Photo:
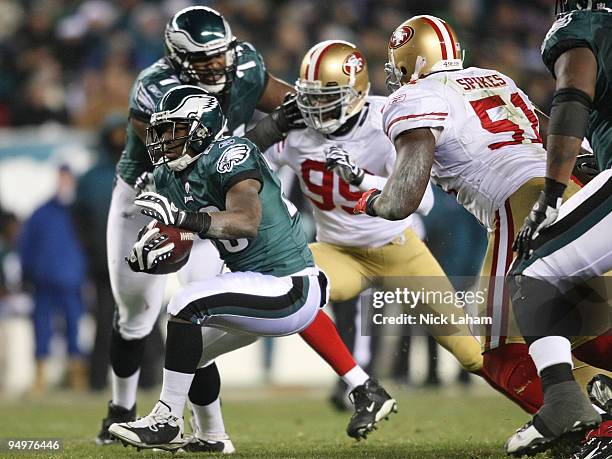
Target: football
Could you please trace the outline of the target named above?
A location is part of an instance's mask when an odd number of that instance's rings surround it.
[[[174,247],[169,258],[159,263],[156,269],[156,273],[161,274],[165,274],[178,271],[188,261],[190,252],[194,241],[197,236],[196,233],[166,225],[159,221],[155,221],[152,226],[160,229],[160,234],[168,235],[168,239],[161,244],[164,246],[174,242]]]

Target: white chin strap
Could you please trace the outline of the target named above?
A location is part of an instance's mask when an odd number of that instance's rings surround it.
[[[199,153],[198,155],[192,156],[185,154],[171,161],[167,162],[168,167],[174,171],[179,172],[183,170],[190,164],[199,158],[199,157],[203,153]]]

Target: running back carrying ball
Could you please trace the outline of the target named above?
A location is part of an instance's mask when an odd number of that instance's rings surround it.
[[[139,231],[137,239],[129,256],[126,260],[133,271],[144,272],[151,274],[166,274],[176,272],[187,263],[196,234],[191,232],[166,225],[158,221],[152,221]]]

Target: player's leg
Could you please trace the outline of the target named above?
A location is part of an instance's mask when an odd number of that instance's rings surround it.
[[[442,268],[426,246],[411,229],[407,229],[401,237],[372,253],[367,263],[371,277],[391,277],[394,285],[399,281],[402,285],[412,290],[417,291],[423,288],[427,291],[442,291],[447,292],[454,291]],[[479,341],[474,336],[467,325],[454,325],[453,336],[444,333],[448,328],[436,331],[430,328],[430,331],[439,344],[453,354],[465,370],[476,373],[482,369],[482,359]],[[448,317],[461,311],[454,304],[435,303],[437,304],[418,305],[417,309],[426,307],[428,311]]]
[[[396,410],[396,402],[379,383],[371,379],[367,373],[357,364],[342,340],[334,324],[322,309],[315,319],[300,335],[336,372],[348,386],[349,396],[353,401],[355,410],[347,427],[347,434],[354,438],[365,438],[380,419],[386,418],[389,413]],[[357,296],[365,287],[364,266],[351,252],[359,249],[344,248],[324,243],[310,244],[316,264],[326,273],[330,280],[330,298],[334,301],[344,301]]]
[[[160,400],[149,415],[131,423],[113,424],[108,431],[127,443],[146,448],[156,447],[171,450],[177,449],[184,444],[182,415],[188,392],[203,351],[203,341],[200,326],[208,326],[234,332],[259,336],[285,336],[299,332],[313,320],[317,312],[327,301],[327,280],[324,274],[315,268],[309,268],[295,276],[279,277],[249,272],[227,273],[208,280],[194,283],[178,292],[171,300],[168,309],[169,314],[166,355],[162,390]]]
[[[511,273],[510,282],[513,293],[515,314],[528,343],[530,352],[542,381],[544,396],[544,404],[534,418],[533,423],[521,429],[508,440],[507,451],[516,453],[536,449],[545,449],[569,432],[583,431],[602,421],[582,392],[572,374],[571,348],[570,341],[563,336],[580,336],[579,321],[565,321],[558,313],[564,314],[573,308],[564,306],[563,295],[575,284],[576,280],[600,276],[612,268],[612,233],[608,230],[612,225],[612,171],[604,171],[565,203],[561,208],[558,220],[534,241],[535,249],[529,260],[517,261]],[[532,323],[542,327],[546,324],[551,324],[546,329],[533,331]]]
[[[225,429],[221,409],[221,404],[219,396],[221,382],[214,360],[219,356],[248,345],[256,341],[259,337],[252,335],[238,334],[208,327],[202,327],[203,353],[188,394],[193,413],[195,424],[193,440],[182,448],[188,452],[219,452],[227,454],[236,451]]]
[[[49,347],[53,332],[52,325],[52,321],[55,291],[36,285],[34,291],[34,307],[32,316],[35,336],[35,347],[36,369],[35,379],[32,391],[32,395],[41,395],[45,391],[47,386],[46,379],[46,364],[49,354]]]
[[[156,322],[162,304],[166,277],[132,272],[124,259],[131,249],[140,228],[148,223],[150,219],[140,214],[133,204],[135,191],[119,177],[113,191],[107,226],[107,247],[109,274],[115,305],[115,314],[110,348],[112,399],[109,403],[107,416],[103,421],[101,430],[96,439],[97,444],[106,444],[113,441],[108,432],[108,428],[112,423],[133,420],[136,415],[135,403],[142,356],[146,340]]]

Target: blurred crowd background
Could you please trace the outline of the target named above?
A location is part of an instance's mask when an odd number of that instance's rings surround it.
[[[270,73],[292,83],[297,79],[302,56],[314,43],[331,38],[348,40],[360,47],[368,61],[373,94],[386,95],[384,67],[388,37],[401,22],[416,14],[433,14],[446,20],[456,29],[465,52],[465,65],[494,68],[510,76],[524,89],[535,104],[548,111],[554,84],[540,60],[540,45],[553,19],[553,0],[517,0],[500,2],[492,0],[229,0],[208,2],[127,0],[0,0],[0,215],[0,386],[23,387],[20,381],[9,382],[23,360],[11,363],[11,351],[31,352],[36,367],[29,377],[29,385],[42,392],[47,378],[40,367],[52,352],[48,343],[55,329],[55,313],[64,318],[59,328],[66,333],[67,383],[72,387],[102,389],[106,384],[108,341],[112,319],[112,306],[105,260],[105,226],[115,164],[123,146],[129,88],[139,71],[164,55],[163,32],[167,20],[181,8],[194,4],[211,6],[226,16],[236,37],[252,43],[262,54]],[[449,275],[475,275],[479,270],[485,243],[484,230],[448,197],[436,191],[436,207],[425,223],[428,244]],[[401,381],[408,382],[410,339],[402,338],[395,343],[385,372]],[[18,324],[1,327],[7,317],[33,318],[35,332],[25,332],[33,343],[24,351]],[[155,384],[162,339],[158,337],[156,346],[150,345],[152,366],[143,368],[143,384]],[[43,316],[33,307],[32,294],[35,282],[43,282],[42,291],[52,300]],[[425,382],[438,384],[435,344],[431,343]],[[271,367],[272,347],[262,346],[264,366]],[[52,286],[46,284],[47,276],[39,271],[60,273]],[[442,224],[452,213],[455,225]],[[75,290],[82,292],[78,301],[70,299]],[[368,342],[374,353],[381,345]],[[19,261],[25,252],[28,267]],[[299,192],[290,196],[299,202]],[[88,325],[82,326],[83,317],[88,318]]]

